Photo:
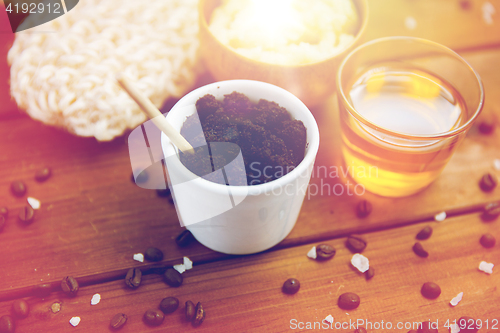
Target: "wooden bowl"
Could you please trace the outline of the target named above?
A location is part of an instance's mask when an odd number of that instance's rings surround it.
[[[342,52],[328,59],[308,64],[292,66],[265,63],[242,56],[229,47],[221,43],[209,30],[208,25],[213,10],[221,4],[221,0],[200,0],[199,7],[200,44],[202,57],[206,66],[216,80],[245,79],[268,82],[281,87],[291,92],[304,102],[307,106],[312,107],[322,102],[336,90],[335,80],[337,69],[345,55],[357,45],[366,27],[368,18],[368,7],[367,0],[353,0],[359,15],[359,24],[358,31],[353,42]]]

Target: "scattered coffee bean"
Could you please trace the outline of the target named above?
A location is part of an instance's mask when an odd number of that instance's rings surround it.
[[[50,294],[52,290],[52,288],[51,284],[39,284],[41,285],[34,286],[33,289],[33,293],[36,297],[43,298],[48,297]]]
[[[22,197],[26,192],[26,187],[24,183],[20,181],[13,181],[11,184],[11,193],[17,197]]]
[[[457,322],[457,324],[459,328],[461,333],[473,333],[478,332],[478,330],[482,327],[479,325],[477,325],[476,320],[472,318],[467,316],[462,316]]]
[[[341,309],[348,310],[356,309],[360,304],[360,299],[358,295],[357,294],[348,292],[343,294],[339,296],[338,301],[338,305]]]
[[[171,194],[171,192],[169,188],[165,189],[157,189],[156,192],[159,197],[169,197]]]
[[[372,211],[372,205],[369,201],[365,200],[363,200],[358,203],[356,210],[357,215],[359,218],[363,218],[369,215]]]
[[[494,236],[492,234],[488,233],[483,235],[482,235],[480,239],[480,243],[483,247],[488,248],[490,248],[494,246],[496,242],[496,240]]]
[[[184,230],[177,236],[175,240],[177,245],[181,247],[185,247],[189,245],[194,239],[194,237],[190,231],[188,230]]]
[[[161,311],[154,309],[148,309],[144,314],[143,319],[146,324],[152,326],[156,326],[160,325],[163,321],[164,319],[164,315]]]
[[[425,258],[427,258],[429,254],[423,247],[420,242],[416,242],[413,247],[412,250],[413,248],[414,253],[420,257]]]
[[[114,329],[119,329],[124,326],[127,321],[128,318],[127,315],[126,315],[122,313],[119,313],[114,316],[113,317],[110,322],[110,327]]]
[[[34,215],[34,211],[32,207],[28,205],[25,205],[20,211],[18,217],[21,222],[25,224],[29,224],[33,221]]]
[[[193,320],[193,324],[196,326],[199,326],[204,321],[205,317],[205,312],[202,306],[201,302],[198,302],[195,309],[195,316]]]
[[[483,209],[482,219],[486,221],[490,221],[496,219],[500,214],[500,202],[494,202],[486,205]]]
[[[325,244],[321,244],[316,246],[316,255],[317,255],[316,259],[319,260],[327,260],[333,258],[336,253],[336,249],[331,246],[332,245]]]
[[[436,283],[431,282],[427,282],[422,285],[421,290],[421,294],[426,298],[430,299],[434,299],[438,297],[441,293],[441,289],[440,288]]]
[[[149,176],[146,170],[144,170],[138,174],[136,179],[135,177],[134,179],[134,173],[132,173],[131,177],[131,181],[138,184],[147,182],[147,181],[149,178]]]
[[[417,330],[417,333],[438,333],[438,331],[437,327],[436,327],[428,321],[426,322],[422,322],[422,323],[421,327]]]
[[[8,217],[8,215],[9,211],[7,207],[0,207],[0,216],[2,216],[6,218]]]
[[[360,327],[358,328],[353,332],[356,333],[367,333],[367,331],[364,327]]]
[[[74,277],[71,276],[67,276],[62,279],[61,284],[61,288],[64,293],[69,296],[72,297],[76,296],[77,293],[79,289],[79,285],[77,281]]]
[[[39,182],[42,182],[46,180],[50,177],[52,173],[50,168],[46,167],[39,169],[35,174],[35,180]]]
[[[366,248],[367,244],[366,240],[362,237],[358,235],[352,235],[347,238],[346,243],[347,248],[353,253],[360,253]]]
[[[5,224],[5,217],[0,215],[0,232],[2,232],[4,228]]]
[[[169,286],[174,287],[178,287],[182,284],[183,280],[183,278],[181,274],[176,270],[172,268],[169,268],[165,271],[164,276],[165,281]]]
[[[125,282],[127,286],[133,289],[137,288],[140,284],[142,279],[142,273],[140,269],[138,268],[130,268],[127,273],[125,278]]]
[[[144,258],[149,261],[155,262],[163,260],[163,258],[164,256],[162,251],[156,248],[152,247],[151,247],[147,249],[144,254]]]
[[[14,318],[8,315],[3,315],[5,316],[0,317],[0,333],[14,333],[15,331],[15,323]]]
[[[185,308],[186,320],[190,322],[191,322],[194,320],[196,313],[196,309],[194,303],[188,300],[185,304]]]
[[[375,270],[371,265],[368,270],[365,272],[365,276],[366,280],[372,279],[375,274]]]
[[[166,297],[168,298],[164,298],[160,303],[159,307],[161,311],[165,314],[171,313],[177,310],[177,309],[179,305],[179,301],[177,298],[173,297]]]
[[[420,240],[425,240],[429,238],[432,234],[433,230],[430,226],[425,226],[416,236],[416,238]]]
[[[495,124],[491,121],[486,120],[479,123],[478,128],[480,133],[485,134],[487,135],[492,133],[495,127]]]
[[[300,283],[297,279],[293,278],[289,278],[284,282],[282,287],[282,291],[287,294],[294,294],[298,292],[300,288]]]
[[[29,314],[29,307],[28,303],[24,300],[15,300],[12,305],[12,311],[15,315],[18,318],[23,319],[21,318],[26,318]]]
[[[491,191],[496,187],[498,182],[497,177],[491,174],[491,173],[487,173],[483,175],[479,182],[479,185],[481,189],[485,192],[487,192]]]

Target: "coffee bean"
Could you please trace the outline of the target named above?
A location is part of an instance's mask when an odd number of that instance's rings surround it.
[[[467,316],[462,316],[457,322],[457,324],[459,328],[461,333],[474,333],[478,331],[481,327],[480,325],[477,325],[476,320],[472,318]]]
[[[490,248],[494,246],[496,242],[496,240],[494,236],[492,234],[488,233],[483,235],[482,235],[480,239],[480,243],[483,247],[488,248]]]
[[[416,242],[413,247],[412,250],[413,248],[414,253],[420,257],[424,258],[428,257],[429,253],[425,250],[421,244],[422,243]]]
[[[358,217],[361,218],[363,218],[369,215],[372,211],[372,205],[369,201],[365,200],[363,200],[359,202],[356,208],[356,212]]]
[[[366,240],[362,237],[358,235],[352,235],[347,238],[346,243],[346,247],[353,253],[360,253],[366,248],[367,244]]]
[[[491,191],[496,187],[498,182],[497,177],[491,174],[491,173],[487,173],[483,175],[479,182],[479,185],[482,191],[487,192]]]
[[[9,211],[7,207],[0,207],[0,216],[2,216],[6,218],[8,217],[8,215]]]
[[[434,327],[434,325],[427,321],[428,322],[422,322],[421,326],[417,331],[417,333],[438,333],[438,331],[437,327]]]
[[[74,277],[71,276],[67,276],[62,279],[61,284],[61,288],[64,293],[69,296],[72,297],[76,296],[77,293],[79,289],[79,285],[77,281]]]
[[[482,219],[486,221],[490,221],[496,219],[500,214],[500,202],[494,202],[486,205],[483,209]]]
[[[113,317],[110,322],[110,327],[114,329],[119,329],[124,326],[127,321],[128,318],[127,315],[126,315],[122,313],[119,313],[114,316]]]
[[[33,221],[34,217],[34,211],[32,207],[28,205],[25,205],[20,211],[18,217],[21,222],[25,224],[29,224]]]
[[[180,247],[185,247],[189,245],[194,239],[194,237],[190,231],[188,230],[183,230],[176,238],[176,244]]]
[[[0,317],[0,333],[14,333],[15,331],[15,323],[14,318],[8,315],[3,315],[5,316]]]
[[[147,249],[144,254],[144,257],[146,260],[155,262],[163,260],[163,258],[164,256],[162,251],[156,248],[152,247],[151,247]]]
[[[341,309],[348,310],[356,309],[360,304],[360,299],[358,295],[354,293],[349,292],[343,294],[339,296],[338,301],[338,305]]]
[[[177,298],[173,297],[166,297],[168,298],[164,298],[160,303],[159,307],[161,311],[165,314],[171,313],[177,310],[177,309],[179,305],[179,301]]]
[[[21,318],[26,318],[29,314],[29,307],[28,303],[24,300],[15,300],[12,305],[12,311],[16,316],[18,318],[23,319]]]
[[[26,192],[26,187],[24,183],[20,181],[13,181],[11,184],[11,193],[17,197],[22,197]]]
[[[429,238],[432,234],[433,230],[430,226],[425,226],[416,236],[416,238],[420,240],[425,240]]]
[[[352,333],[367,333],[367,330],[363,327],[359,327]]]
[[[368,280],[372,278],[373,278],[373,277],[375,273],[375,270],[371,265],[368,270],[365,272],[365,276],[366,280]]]
[[[36,297],[43,298],[48,297],[50,294],[52,290],[52,288],[51,284],[39,284],[41,285],[34,286],[33,289],[33,293]]]
[[[282,291],[287,294],[294,294],[298,292],[300,288],[300,283],[297,279],[293,278],[288,278],[284,283],[282,287]]]
[[[2,232],[4,228],[5,224],[5,217],[0,215],[0,232]]]
[[[172,268],[169,268],[165,271],[164,276],[165,281],[169,286],[174,287],[178,287],[182,284],[183,280],[183,278],[181,274],[176,270]]]
[[[142,279],[142,273],[140,269],[138,268],[130,268],[127,273],[125,278],[125,282],[127,286],[133,289],[137,288],[140,284]]]
[[[315,259],[322,260],[327,260],[333,258],[333,257],[336,253],[336,250],[331,245],[325,244],[321,244],[316,246],[316,252],[317,258]]]
[[[35,174],[35,180],[39,182],[42,182],[46,180],[50,177],[52,173],[50,168],[46,167],[39,169]]]
[[[196,326],[199,326],[204,321],[205,317],[205,312],[202,306],[201,302],[198,302],[195,309],[195,316],[193,320],[193,324]]]
[[[165,189],[157,189],[156,192],[159,197],[169,197],[171,194],[171,192],[169,188]]]
[[[436,283],[431,282],[427,282],[422,285],[421,290],[421,294],[426,298],[430,299],[434,299],[438,297],[441,293],[441,289],[440,288]]]
[[[194,303],[188,300],[185,304],[185,308],[186,320],[190,322],[191,322],[194,320],[196,313],[196,309]]]
[[[161,311],[154,309],[148,309],[144,314],[143,319],[146,324],[152,326],[156,326],[160,325],[163,321],[164,319],[164,315]]]
[[[492,121],[486,120],[481,122],[480,122],[478,126],[479,132],[483,134],[491,134],[493,131],[495,127],[495,125]]]

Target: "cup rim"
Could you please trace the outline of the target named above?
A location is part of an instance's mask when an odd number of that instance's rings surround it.
[[[187,100],[194,100],[193,105],[197,99],[207,94],[210,89],[222,86],[244,84],[263,89],[268,89],[276,91],[284,95],[297,105],[295,110],[299,110],[305,117],[307,121],[306,129],[311,135],[310,140],[306,140],[306,152],[302,161],[291,171],[285,175],[279,178],[264,184],[240,186],[228,185],[224,185],[212,182],[198,176],[193,173],[182,164],[179,159],[173,159],[176,168],[198,183],[197,185],[220,194],[227,194],[228,190],[234,195],[239,196],[255,195],[272,192],[275,188],[280,188],[291,182],[303,174],[315,160],[319,147],[319,130],[315,119],[308,107],[297,97],[288,91],[272,84],[260,81],[239,79],[237,80],[228,80],[211,83],[198,88],[190,92],[181,98],[171,109],[166,116],[167,120],[169,115],[178,112],[182,112],[183,107],[187,105],[192,105]],[[161,132],[161,144],[164,155],[169,146],[177,153],[177,148],[173,145],[165,134]],[[244,94],[247,93],[239,91]]]
[[[484,105],[484,87],[481,78],[471,65],[462,57],[458,53],[443,45],[427,39],[407,36],[393,36],[389,37],[384,37],[372,40],[357,47],[346,56],[341,63],[337,72],[336,81],[337,90],[342,100],[346,106],[346,110],[357,120],[368,127],[377,131],[404,139],[418,140],[441,139],[455,136],[469,129],[482,110]],[[406,41],[404,40],[428,44],[445,51],[453,55],[469,69],[475,75],[480,92],[479,103],[473,114],[468,121],[457,128],[446,132],[435,134],[408,134],[387,129],[377,125],[367,119],[357,112],[346,96],[341,84],[342,74],[346,64],[354,54],[374,44],[382,43],[392,41]]]

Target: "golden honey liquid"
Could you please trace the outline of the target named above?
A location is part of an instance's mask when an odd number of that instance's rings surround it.
[[[461,97],[453,87],[442,80],[423,71],[406,68],[394,63],[372,68],[354,80],[348,94],[351,104],[358,113],[372,123],[388,130],[409,135],[431,135],[447,132],[460,126],[466,121],[467,117],[465,105]],[[463,135],[442,139],[429,139],[423,140],[403,139],[379,131],[362,124],[348,114],[345,108],[341,106],[342,151],[349,174],[369,191],[380,195],[398,197],[412,194],[422,189],[435,180],[445,166]]]

